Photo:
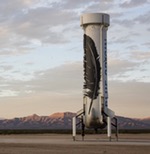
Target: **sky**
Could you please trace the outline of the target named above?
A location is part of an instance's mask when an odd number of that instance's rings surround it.
[[[110,16],[110,25],[107,32],[108,64],[108,91],[109,95],[108,106],[118,115],[127,117],[140,118],[150,117],[150,25],[150,0],[88,0],[4,0],[0,0],[0,117],[5,118],[24,117],[35,113],[39,115],[49,115],[56,112],[76,112],[82,108],[83,102],[83,30],[80,26],[80,16],[85,13],[108,13]]]

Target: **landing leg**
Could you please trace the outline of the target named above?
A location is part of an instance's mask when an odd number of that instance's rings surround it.
[[[107,133],[109,140],[110,142],[111,140],[111,118],[109,117],[107,117]]]
[[[73,117],[72,122],[72,128],[73,126],[72,130],[74,130],[72,132],[74,142],[76,140],[75,136],[76,138],[76,117]]]
[[[116,131],[116,139],[118,142],[118,119],[117,118],[113,118],[115,119]]]
[[[85,126],[83,120],[83,116],[81,120],[82,128],[82,140],[84,140],[85,132]]]

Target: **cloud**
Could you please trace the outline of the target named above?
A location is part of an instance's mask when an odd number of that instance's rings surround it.
[[[150,11],[149,11],[144,14],[139,15],[139,16],[134,19],[135,21],[136,22],[142,24],[150,24],[150,20],[149,22],[150,16]]]
[[[32,48],[28,47],[19,47],[19,44],[18,47],[6,48],[0,50],[0,55],[5,56],[14,56],[19,55],[26,54],[32,51]]]
[[[102,13],[103,12],[106,13],[107,11],[111,11],[108,9],[112,9],[110,8],[114,7],[113,0],[109,1],[105,0],[107,1],[95,1],[95,3],[91,3],[91,5],[87,6],[87,8],[83,10],[84,13],[91,12],[89,13],[94,12],[99,12],[100,9]]]
[[[69,93],[73,90],[74,91],[78,91],[82,86],[82,66],[81,62],[74,62],[76,63],[65,64],[61,66],[57,67],[53,69],[50,69],[48,70],[35,73],[35,78],[27,83],[34,87],[30,90],[39,91],[48,91],[65,92]]]
[[[7,1],[7,0],[0,5],[2,12],[2,13],[0,17],[1,22],[0,27],[0,45],[1,49],[0,54],[3,55],[11,54],[14,55],[14,53],[18,52],[18,51],[23,54],[28,52],[28,50],[33,50],[38,47],[38,46],[33,43],[34,41],[32,40],[36,40],[40,43],[37,45],[48,44],[63,44],[68,42],[71,40],[68,35],[72,31],[72,27],[71,25],[76,21],[77,17],[77,16],[73,11],[69,11],[69,12],[64,9],[57,10],[60,8],[56,7],[59,3],[47,3],[50,5],[45,6],[43,2],[44,1],[33,1],[39,3],[39,6],[35,7],[32,7],[37,3],[34,3],[30,1],[24,2],[26,1],[19,1],[15,0],[15,2]],[[59,26],[62,25],[62,29],[57,31],[53,31],[54,27],[58,27]],[[67,27],[67,33],[63,33],[66,29]],[[27,52],[23,52],[24,48]],[[3,16],[4,18],[6,20],[3,20]],[[27,9],[27,11],[23,10]]]
[[[13,66],[11,65],[0,65],[0,71],[8,71],[13,69]]]
[[[58,3],[54,3],[53,6],[46,6],[48,7],[42,6],[38,7],[34,9],[29,9],[27,13],[21,12],[17,15],[15,16],[11,22],[12,26],[11,27],[11,31],[15,32],[17,35],[21,35],[26,38],[31,39],[38,39],[43,43],[48,38],[50,38],[49,40],[50,42],[49,43],[54,43],[53,41],[51,42],[50,39],[52,40],[55,39],[55,35],[58,40],[59,43],[59,39],[64,39],[65,34],[63,32],[63,28],[62,31],[58,34],[62,37],[57,37],[58,33],[55,31],[54,33],[51,29],[58,26],[62,25],[67,27],[73,23],[77,18],[77,16],[73,11],[69,11],[69,12],[64,9],[62,10],[61,8],[58,12],[59,7],[55,6]],[[68,30],[69,32],[69,27]]]
[[[143,45],[148,47],[149,49],[150,45],[150,42],[146,42],[144,43],[143,44]]]
[[[124,26],[122,27],[125,28],[123,27],[128,28],[128,24],[129,25],[132,27],[134,27],[135,21],[132,19],[133,20],[129,19],[122,19],[124,20],[115,18],[113,19],[112,20],[113,23],[111,24],[115,24],[116,26],[116,24],[120,26]]]
[[[143,62],[148,61],[150,60],[150,52],[148,51],[133,51],[129,53],[131,54],[130,55],[131,59],[134,59],[138,61],[145,61]]]
[[[120,7],[125,8],[130,8],[137,7],[143,5],[147,3],[149,3],[149,1],[147,0],[141,0],[143,1],[139,0],[134,1],[136,0],[129,0],[131,1],[126,1],[120,4]]]
[[[83,10],[89,6],[90,6],[96,3],[97,5],[97,1],[95,0],[92,1],[92,2],[89,0],[85,0],[87,1],[82,0],[78,1],[79,0],[76,1],[64,0],[62,4],[61,5],[62,7],[68,10],[73,10],[73,11],[77,9],[78,11],[79,9]]]
[[[122,53],[118,51],[112,51],[112,52],[108,54],[108,74],[109,80],[116,80],[120,81],[125,82],[129,81],[134,80],[138,82],[149,82],[149,79],[148,79],[150,75],[149,72],[149,55],[150,53],[146,51],[140,51],[130,50],[129,52],[123,53]]]
[[[4,90],[7,92],[7,90],[11,90],[17,92],[18,95],[24,95],[28,94],[28,91],[30,91],[30,93],[48,92],[57,93],[68,93],[68,94],[73,92],[76,93],[81,93],[82,89],[83,82],[82,78],[82,63],[80,62],[76,62],[74,63],[64,64],[64,65],[43,71],[39,71],[34,73],[32,78],[29,80],[10,79],[7,78],[7,86],[6,84],[5,86],[6,82],[4,82],[4,78],[2,78],[1,86],[4,85],[5,85]],[[23,75],[28,76],[31,74],[27,73],[29,74],[25,74]]]
[[[149,99],[150,83],[137,82],[135,81],[126,82],[110,81],[109,84],[109,100],[111,108],[113,108],[117,115],[127,115],[128,112],[128,116],[135,117],[139,116],[137,117],[148,117],[149,115],[148,111],[150,107]]]
[[[114,76],[114,75],[118,75],[120,74],[122,75],[127,72],[130,71],[134,70],[135,67],[139,65],[139,64],[138,62],[134,62],[127,60],[120,59],[116,58],[110,58],[108,62],[108,69],[110,77],[110,78]]]

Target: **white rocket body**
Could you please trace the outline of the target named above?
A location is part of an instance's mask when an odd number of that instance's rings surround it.
[[[107,124],[107,116],[105,115],[112,114],[109,116],[113,117],[114,115],[113,110],[112,112],[109,108],[108,110],[108,104],[107,102],[108,98],[107,69],[107,31],[109,24],[109,16],[108,14],[98,13],[93,13],[89,14],[83,14],[81,17],[81,26],[83,27],[85,39],[84,42],[85,49],[84,47],[85,56],[86,56],[84,67],[85,65],[85,71],[91,69],[87,62],[89,59],[92,64],[92,66],[96,66],[95,63],[96,63],[93,57],[91,56],[94,54],[91,46],[88,40],[91,40],[96,48],[96,51],[95,51],[98,55],[96,60],[98,64],[99,62],[100,71],[98,72],[100,76],[100,81],[96,83],[99,88],[98,90],[98,94],[96,95],[95,93],[95,97],[91,97],[90,88],[88,88],[92,83],[93,82],[89,83],[89,78],[93,78],[96,79],[95,75],[95,71],[93,71],[94,73],[92,77],[91,76],[87,77],[89,74],[85,73],[85,84],[89,84],[84,87],[84,98],[83,102],[84,106],[83,112],[84,110],[84,123],[87,128],[104,128]],[[93,88],[94,89],[92,93],[94,95],[95,89]],[[90,54],[86,52],[91,52]]]

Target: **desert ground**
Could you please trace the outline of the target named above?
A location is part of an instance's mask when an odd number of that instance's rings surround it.
[[[0,135],[0,154],[150,154],[150,134],[119,134],[119,139],[117,142],[114,136],[113,137],[111,142],[108,140],[105,134],[99,135],[101,134],[95,135],[86,135],[83,142],[80,135],[77,135],[76,140],[77,141],[73,141],[71,135],[57,134],[38,134],[34,135]]]

